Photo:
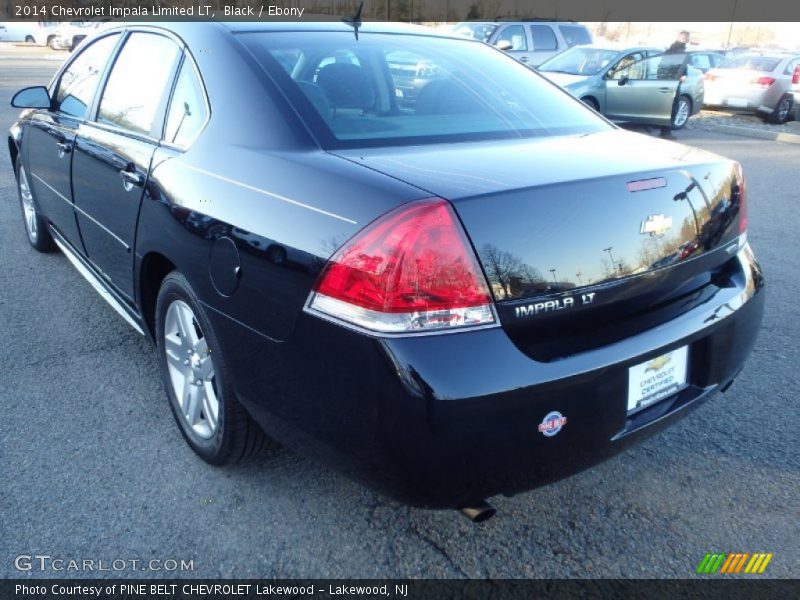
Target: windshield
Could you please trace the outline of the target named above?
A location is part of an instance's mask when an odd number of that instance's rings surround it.
[[[587,76],[595,74],[610,64],[619,53],[617,50],[591,48],[578,46],[570,49],[545,62],[538,67],[538,71],[557,72]]]
[[[282,33],[282,32],[239,34],[324,146],[339,147],[433,143],[487,139],[518,138],[586,133],[609,129],[610,125],[524,65],[487,45],[473,41],[408,35],[360,33],[357,42],[351,32]]]
[[[461,23],[456,25],[452,28],[452,32],[482,41],[487,42],[499,25],[495,23]]]
[[[744,55],[728,59],[717,68],[724,69],[742,69],[756,71],[762,71],[771,72],[776,68],[781,59],[780,58],[748,55]]]

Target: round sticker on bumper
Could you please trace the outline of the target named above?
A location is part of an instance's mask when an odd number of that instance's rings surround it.
[[[559,433],[564,425],[567,423],[567,418],[557,411],[554,411],[547,414],[538,426],[538,430],[547,437],[552,437]]]

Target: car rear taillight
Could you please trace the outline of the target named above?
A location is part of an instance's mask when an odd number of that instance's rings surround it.
[[[772,77],[763,76],[756,79],[754,79],[750,82],[761,87],[766,88],[770,86],[775,83],[776,79]]]
[[[739,225],[739,231],[740,235],[744,235],[746,232],[748,223],[747,212],[747,202],[745,181],[742,168],[740,163],[736,163],[735,167],[736,173],[736,182],[734,190],[734,196],[733,200],[738,203]]]
[[[794,69],[791,82],[793,83],[791,84],[799,84],[800,82],[800,65],[799,63]]]
[[[444,200],[435,198],[407,204],[382,216],[357,234],[333,255],[320,274],[308,303],[309,310],[367,330],[384,333],[409,333],[447,330],[461,327],[497,324],[497,320],[487,284],[469,243],[450,205]]]

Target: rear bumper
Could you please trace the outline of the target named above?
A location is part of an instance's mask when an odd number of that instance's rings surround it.
[[[740,87],[729,89],[722,88],[716,89],[706,84],[704,102],[705,106],[716,106],[738,110],[771,114],[785,92],[776,84],[765,90]]]
[[[742,367],[755,341],[763,311],[763,277],[748,246],[736,255],[740,268],[730,287],[721,288],[708,302],[661,326],[613,344],[548,363],[534,361],[518,350],[501,328],[455,334],[393,339],[367,337],[308,315],[302,317],[290,341],[274,344],[218,315],[214,317],[242,401],[267,432],[291,448],[328,463],[381,492],[407,504],[436,508],[455,508],[495,494],[515,494],[564,477],[595,464],[666,426],[728,384]],[[689,387],[628,419],[626,408],[628,367],[682,345],[690,345]],[[536,427],[551,410],[568,417],[560,434],[546,438]]]

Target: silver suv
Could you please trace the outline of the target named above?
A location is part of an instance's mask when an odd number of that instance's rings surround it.
[[[537,19],[517,21],[466,21],[457,24],[451,29],[456,33],[482,40],[505,50],[516,59],[530,66],[535,67],[559,53],[577,45],[592,44],[593,37],[585,25],[569,21],[549,21]]]

